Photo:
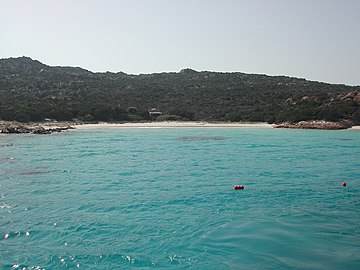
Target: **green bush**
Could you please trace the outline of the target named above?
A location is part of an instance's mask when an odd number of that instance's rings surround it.
[[[143,121],[144,119],[144,118],[138,115],[130,114],[128,116],[128,120],[132,122],[136,122]]]
[[[163,114],[165,115],[161,115],[156,118],[157,121],[181,121],[184,119],[180,116],[176,115],[171,115]]]

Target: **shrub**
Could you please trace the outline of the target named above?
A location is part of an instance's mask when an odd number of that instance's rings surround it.
[[[157,121],[180,121],[184,119],[180,116],[176,115],[171,115],[163,114],[165,115],[161,115],[156,118]]]

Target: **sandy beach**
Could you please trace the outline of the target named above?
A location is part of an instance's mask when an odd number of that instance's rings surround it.
[[[197,122],[146,122],[142,123],[107,123],[89,124],[85,124],[73,126],[77,129],[105,128],[273,128],[273,125],[265,123],[219,123]]]

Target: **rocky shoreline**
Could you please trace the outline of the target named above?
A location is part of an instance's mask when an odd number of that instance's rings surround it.
[[[354,124],[352,121],[344,120],[345,121],[336,122],[316,121],[302,121],[295,123],[284,123],[277,125],[273,126],[276,128],[280,128],[301,129],[310,129],[331,130],[337,130],[353,128]]]
[[[272,125],[264,123],[218,123],[196,122],[157,122],[135,123],[101,123],[91,124],[76,122],[53,122],[27,123],[29,124],[9,121],[0,121],[0,134],[25,134],[23,133],[32,134],[47,134],[56,133],[71,129],[80,128],[82,129],[87,128],[98,128],[121,127],[125,128],[128,127],[230,127],[234,128],[237,127],[249,127],[278,128],[303,129],[339,130],[354,128],[354,123],[351,121],[346,120],[338,122],[314,121],[302,121],[295,123],[288,123],[274,124]]]
[[[53,125],[39,124],[25,124],[13,122],[0,122],[0,133],[7,134],[47,134],[56,133],[71,129],[75,128],[68,124]]]

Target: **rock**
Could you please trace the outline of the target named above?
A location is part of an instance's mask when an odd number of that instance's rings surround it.
[[[49,131],[52,132],[59,132],[70,129],[75,129],[75,128],[69,125],[65,127],[58,127],[46,129]]]
[[[24,133],[30,133],[31,131],[32,130],[22,125],[10,124],[5,124],[1,129],[1,133],[11,133],[15,134]]]
[[[32,133],[35,134],[49,134],[52,132],[49,130],[47,130],[43,127],[40,126],[32,128]]]
[[[351,92],[348,93],[339,99],[344,100],[353,100],[355,98],[356,94],[357,93]]]
[[[304,101],[309,100],[309,96],[304,96],[302,99],[302,101]]]
[[[351,121],[347,120],[342,120],[344,121],[336,122],[316,121],[301,121],[297,123],[283,123],[275,126],[275,128],[284,128],[303,129],[314,129],[333,130],[346,129],[350,128],[355,124]]]
[[[356,93],[358,94],[354,97],[354,101],[359,104],[360,104],[360,93]]]
[[[24,133],[41,134],[49,134],[55,132],[59,132],[70,129],[75,129],[69,125],[64,127],[45,128],[41,126],[26,126],[18,123],[8,122],[6,123],[0,123],[0,133],[11,134],[20,134]]]

